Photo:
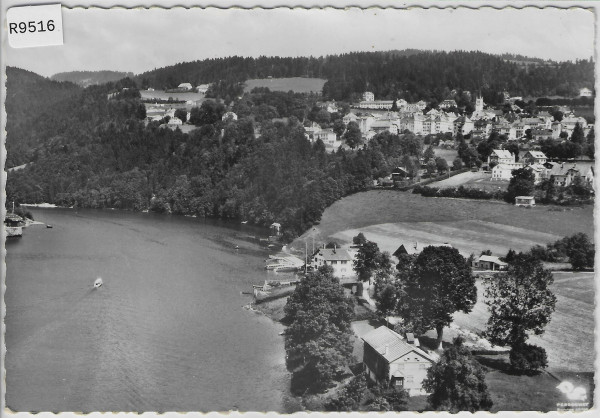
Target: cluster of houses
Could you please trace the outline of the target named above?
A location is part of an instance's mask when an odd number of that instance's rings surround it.
[[[197,86],[196,85],[195,89],[191,83],[183,82],[185,83],[181,83],[174,89],[171,91],[190,92],[194,91],[196,92],[204,94],[209,90],[210,84],[201,84]]]
[[[407,130],[419,135],[451,133],[450,134],[486,138],[494,131],[506,136],[511,141],[526,139],[529,133],[531,139],[537,141],[544,139],[557,139],[563,131],[570,137],[577,123],[581,126],[586,135],[591,128],[583,117],[577,117],[569,108],[561,107],[564,116],[560,122],[546,111],[539,112],[535,117],[522,117],[523,111],[515,102],[523,98],[517,97],[507,97],[506,101],[511,108],[511,112],[505,114],[504,109],[494,109],[486,106],[481,96],[475,99],[475,110],[470,116],[457,114],[452,111],[458,108],[457,103],[452,99],[443,100],[436,109],[431,109],[423,113],[427,106],[426,102],[409,103],[404,100],[375,100],[373,92],[365,92],[362,101],[353,107],[360,110],[351,112],[344,116],[343,121],[346,125],[351,122],[357,123],[365,140],[369,140],[378,133],[385,131],[395,134]],[[391,111],[395,104],[397,111]]]
[[[535,177],[535,183],[537,184],[547,179],[551,180],[556,187],[567,187],[571,185],[576,178],[580,177],[588,184],[593,187],[594,181],[594,170],[593,165],[584,165],[580,163],[549,162],[545,154],[540,151],[527,151],[523,156],[520,162],[515,162],[515,155],[507,150],[497,149],[492,151],[488,159],[488,166],[491,167],[491,180],[498,181],[509,181],[512,177],[512,171],[516,169],[527,168],[531,170]]]
[[[326,152],[334,152],[338,150],[342,145],[342,141],[335,132],[330,128],[326,128],[324,129],[318,124],[314,122],[309,126],[305,127],[305,132],[306,138],[313,142],[321,140],[325,146]]]
[[[160,127],[173,129],[181,126],[190,119],[191,109],[194,107],[199,107],[202,103],[203,100],[189,100],[179,103],[145,103],[146,109],[146,121],[151,122],[155,121],[164,122]],[[222,116],[222,121],[233,120],[238,120],[238,115],[231,111],[227,111]],[[181,109],[186,111],[186,117],[184,121],[176,116],[176,112]]]
[[[381,326],[362,336],[363,344],[363,368],[366,374],[371,381],[385,384],[398,389],[405,389],[410,396],[426,394],[421,384],[427,375],[427,370],[438,358],[437,354],[421,347],[418,339],[411,333],[401,335],[386,326]],[[325,265],[332,267],[334,276],[344,281],[355,278],[353,263],[357,253],[357,248],[352,246],[348,248],[321,248],[316,251],[312,259],[312,268],[318,268]],[[473,269],[490,272],[506,270],[507,264],[494,255],[482,255],[472,261]],[[408,245],[401,245],[392,255],[397,258],[405,254],[414,254],[422,250],[422,245],[416,243]],[[439,245],[451,246],[447,242]]]

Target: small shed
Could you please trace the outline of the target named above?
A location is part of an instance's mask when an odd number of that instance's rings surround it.
[[[473,261],[473,267],[479,269],[483,270],[496,271],[507,270],[508,264],[500,260],[498,257],[494,256],[485,255],[481,255],[479,258]]]
[[[281,224],[275,222],[270,225],[270,233],[273,235],[277,236],[281,235]]]
[[[521,206],[530,207],[535,206],[535,200],[533,196],[518,196],[516,197],[515,198],[515,205],[517,206]]]

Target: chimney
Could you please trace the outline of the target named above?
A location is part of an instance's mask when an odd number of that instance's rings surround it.
[[[385,345],[384,350],[383,356],[384,354],[384,356],[388,354],[388,352],[389,346],[387,345]]]

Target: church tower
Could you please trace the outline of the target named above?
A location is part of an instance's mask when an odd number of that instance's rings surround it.
[[[479,95],[478,96],[476,99],[475,110],[476,111],[478,112],[483,110],[484,104],[483,98]]]

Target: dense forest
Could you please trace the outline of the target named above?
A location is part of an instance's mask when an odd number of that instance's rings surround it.
[[[127,77],[133,77],[133,73],[129,72],[122,72],[106,70],[101,71],[74,71],[58,73],[52,76],[51,79],[57,81],[68,81],[84,87],[97,84],[102,84],[110,82],[114,82]]]
[[[68,100],[56,98],[56,105],[50,102],[36,114],[40,122],[20,125],[20,134],[27,138],[36,135],[36,141],[28,141],[27,167],[8,174],[7,199],[19,203],[48,202],[66,206],[101,208],[106,207],[242,219],[261,225],[279,221],[284,227],[289,239],[318,222],[324,209],[342,196],[363,190],[372,185],[372,179],[387,174],[404,159],[416,161],[422,150],[421,140],[412,134],[401,135],[381,134],[361,150],[326,153],[322,142],[311,143],[306,137],[303,125],[296,116],[321,117],[311,106],[315,99],[292,93],[270,92],[264,89],[249,94],[234,107],[240,112],[239,120],[221,121],[224,105],[209,101],[195,111],[198,128],[187,134],[144,121],[145,112],[131,80],[125,79],[118,82],[80,89],[70,84],[61,86],[69,91]],[[27,116],[27,100],[34,101],[40,96],[51,97],[45,90],[55,91],[60,85],[15,68],[8,70],[8,91],[18,86],[23,95],[9,95],[7,106],[9,120],[18,121]],[[9,126],[7,142],[19,145],[20,139]],[[271,122],[273,117],[288,118],[283,122]],[[27,94],[35,86],[36,94]]]
[[[172,88],[183,82],[197,84],[219,82],[232,85],[254,78],[279,77],[314,77],[326,79],[323,94],[325,98],[345,101],[357,99],[363,91],[373,91],[377,99],[388,99],[403,98],[409,101],[446,99],[452,90],[457,90],[482,93],[486,103],[495,104],[499,102],[503,91],[520,96],[576,96],[580,87],[590,87],[594,85],[594,63],[590,60],[555,63],[525,67],[509,60],[523,60],[525,57],[511,56],[504,57],[478,52],[432,52],[409,50],[408,51],[360,52],[322,57],[227,57],[182,63],[150,71],[136,76],[139,87]]]

